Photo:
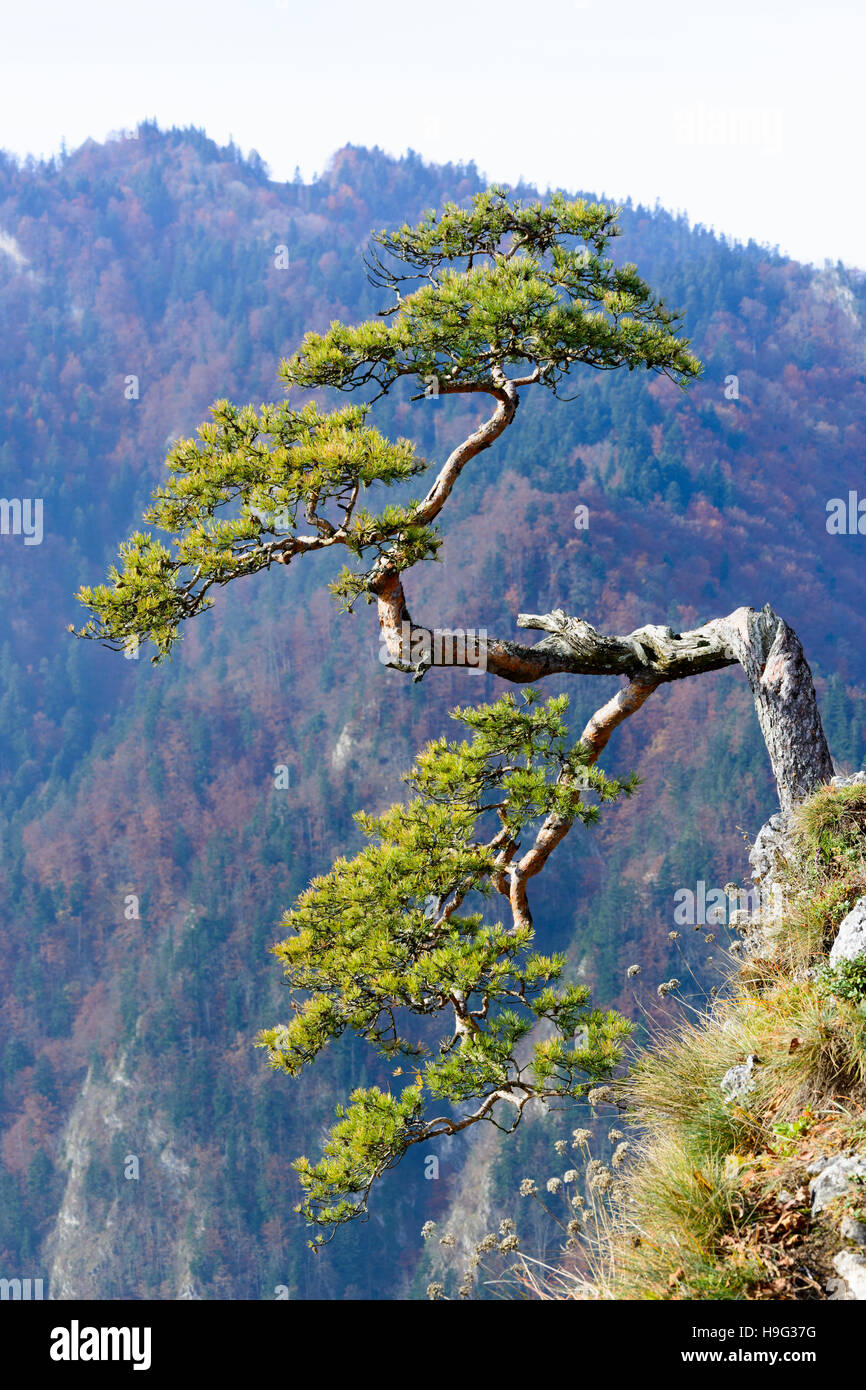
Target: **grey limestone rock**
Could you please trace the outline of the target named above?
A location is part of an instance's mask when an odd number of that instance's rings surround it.
[[[866,1178],[866,1154],[839,1154],[826,1163],[809,1184],[812,1203],[812,1210],[815,1215],[836,1198],[852,1193],[851,1183],[854,1178]]]
[[[834,1267],[846,1285],[849,1292],[847,1296],[850,1300],[862,1301],[866,1300],[866,1258],[860,1253],[846,1249],[838,1253],[833,1260]]]
[[[840,1226],[840,1233],[844,1238],[862,1246],[866,1244],[866,1224],[850,1215],[846,1215],[843,1219]]]
[[[830,963],[837,966],[842,960],[853,960],[866,955],[866,896],[860,898],[840,924],[837,934],[830,952]]]
[[[743,1098],[756,1087],[753,1076],[754,1065],[758,1060],[755,1054],[750,1054],[745,1063],[730,1068],[723,1076],[721,1082],[721,1090],[726,1103],[732,1103]]]
[[[749,854],[753,881],[763,896],[771,891],[773,884],[777,883],[786,857],[788,820],[782,813],[776,813],[760,828]]]

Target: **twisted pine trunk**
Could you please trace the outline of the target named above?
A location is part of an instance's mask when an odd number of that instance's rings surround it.
[[[834,767],[823,729],[810,669],[797,634],[768,607],[758,612],[747,608],[738,610],[722,622],[729,634],[729,648],[744,670],[750,685],[758,718],[776,781],[781,809],[785,814],[833,776]]]
[[[739,662],[748,679],[777,786],[780,807],[785,814],[834,774],[833,761],[825,738],[812,677],[800,641],[791,628],[768,605],[760,611],[744,607],[689,632],[679,634],[666,627],[648,626],[624,637],[605,637],[578,619],[571,619],[559,611],[543,616],[520,615],[519,626],[545,629],[553,634],[531,650],[573,659],[581,672],[617,670],[634,680],[655,680],[660,684]]]

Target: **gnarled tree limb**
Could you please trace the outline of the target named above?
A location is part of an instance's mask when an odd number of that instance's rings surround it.
[[[834,774],[833,764],[821,722],[811,673],[798,637],[768,605],[760,611],[745,607],[681,634],[666,626],[647,625],[623,636],[603,634],[586,621],[557,610],[545,615],[519,614],[517,625],[550,634],[531,647],[486,636],[478,653],[454,649],[447,664],[476,667],[482,662],[489,673],[518,684],[534,681],[557,673],[623,675],[630,684],[591,719],[584,737],[600,754],[614,727],[639,707],[657,685],[740,663],[748,679],[776,782],[781,809],[786,813]],[[411,622],[399,574],[391,572],[375,587],[381,630],[393,665],[412,670],[412,649],[431,649],[432,631]],[[428,667],[415,665],[419,678]]]

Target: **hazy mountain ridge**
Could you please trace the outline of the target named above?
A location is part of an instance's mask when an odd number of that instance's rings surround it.
[[[0,1230],[1,1271],[38,1277],[58,1243],[54,1220],[67,1191],[63,1129],[89,1074],[116,1073],[121,1052],[143,1098],[114,1135],[97,1127],[76,1213],[108,1249],[102,1285],[54,1267],[67,1293],[180,1297],[190,1281],[203,1297],[272,1297],[280,1284],[297,1296],[395,1296],[413,1273],[424,1216],[459,1199],[461,1150],[450,1146],[439,1183],[424,1182],[420,1155],[391,1177],[374,1203],[374,1221],[346,1232],[315,1262],[306,1254],[289,1159],[317,1147],[320,1129],[362,1064],[361,1045],[346,1044],[301,1084],[272,1077],[249,1045],[254,1031],[280,1014],[279,972],[266,953],[284,906],[337,853],[358,843],[350,812],[393,800],[416,746],[443,729],[450,706],[492,696],[496,682],[433,671],[419,687],[379,665],[373,613],[339,619],[323,587],[328,565],[303,564],[221,596],[164,670],[74,643],[65,632],[78,583],[98,581],[120,538],[137,525],[171,436],[191,433],[217,395],[258,401],[279,396],[275,367],[306,329],[378,308],[359,261],[368,231],[479,187],[473,167],[440,169],[347,148],[317,184],[270,185],[263,167],[194,133],[142,127],[137,138],[84,146],[57,166],[0,164],[0,302],[3,310],[0,493],[45,499],[44,544],[2,536],[0,586],[8,624],[0,667],[3,890],[7,948],[0,971],[4,1096]],[[772,603],[800,633],[817,671],[835,678],[822,689],[831,748],[858,766],[865,742],[852,697],[865,683],[862,539],[827,534],[826,501],[858,485],[864,440],[863,281],[838,269],[814,272],[754,247],[733,248],[661,211],[626,209],[621,251],[686,317],[686,329],[708,371],[684,399],[662,381],[586,375],[577,404],[525,401],[513,432],[467,473],[446,524],[445,564],[408,579],[418,618],[515,635],[514,615],[559,604],[612,631],[655,620],[687,625],[738,605]],[[743,683],[727,673],[661,691],[611,746],[610,764],[642,772],[644,791],[539,882],[536,921],[558,944],[571,944],[607,1003],[623,996],[624,951],[643,960],[648,981],[670,964],[664,913],[673,885],[742,869],[740,826],[752,830],[773,806],[768,769]],[[190,1170],[194,1218],[182,1232],[160,1222],[160,1183],[148,1183],[147,1137],[155,1127]],[[385,405],[380,424],[414,436],[433,460],[477,412],[403,399]],[[610,682],[554,682],[572,692],[575,722],[609,693]],[[140,1179],[123,1179],[119,1147],[142,1157]],[[140,1215],[102,1229],[114,1203]],[[589,532],[573,528],[576,502],[590,505]],[[289,793],[274,788],[277,763],[292,769]],[[288,247],[289,269],[275,267],[276,247]],[[725,399],[725,379],[734,374],[740,397]],[[139,918],[124,916],[129,895],[139,898]]]

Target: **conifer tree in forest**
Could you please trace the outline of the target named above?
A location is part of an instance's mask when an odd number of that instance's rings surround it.
[[[635,787],[606,777],[596,763],[614,729],[664,683],[740,663],[751,687],[784,810],[799,802],[833,772],[808,666],[797,637],[770,609],[743,608],[684,633],[651,624],[625,635],[605,635],[583,618],[560,612],[517,616],[517,626],[547,634],[533,645],[488,636],[481,654],[451,643],[446,664],[476,666],[526,689],[485,706],[452,711],[468,737],[429,743],[406,776],[410,798],[379,816],[357,815],[371,844],[312,883],[284,918],[287,938],[275,948],[291,987],[292,1019],[259,1034],[273,1066],[295,1076],[334,1038],[355,1031],[411,1077],[397,1093],[374,1086],[354,1090],[315,1163],[297,1160],[307,1218],[329,1229],[364,1212],[373,1182],[413,1145],[487,1121],[511,1130],[529,1103],[582,1097],[613,1073],[630,1027],[624,1018],[592,1007],[585,987],[564,981],[565,959],[536,952],[527,888],[576,821],[594,822],[601,806]],[[431,666],[439,629],[412,620],[403,583],[408,570],[435,556],[442,542],[436,523],[464,468],[514,424],[524,389],[558,390],[575,367],[656,371],[684,388],[701,373],[678,320],[630,265],[617,265],[607,252],[620,231],[616,209],[554,195],[545,203],[523,204],[495,185],[463,207],[449,204],[414,225],[373,235],[366,265],[384,307],[367,323],[308,334],[280,371],[290,390],[358,393],[363,401],[325,410],[313,403],[237,407],[221,399],[195,438],[179,440],[167,458],[170,476],[144,517],[172,543],[139,531],[123,544],[108,583],[79,591],[92,616],[77,634],[119,649],[149,639],[160,662],[179,640],[182,623],[211,607],[213,588],[314,551],[342,547],[350,561],[330,588],[342,609],[375,602],[389,664],[421,680]],[[368,420],[377,402],[405,377],[424,395],[483,397],[486,416],[437,468],[419,457],[408,439],[388,440]],[[556,673],[620,675],[622,689],[590,717],[577,743],[570,743],[564,719],[567,696],[540,702],[532,684]],[[428,474],[433,477],[421,501],[373,502],[373,495]],[[428,1019],[448,1018],[446,1037],[431,1046]]]

